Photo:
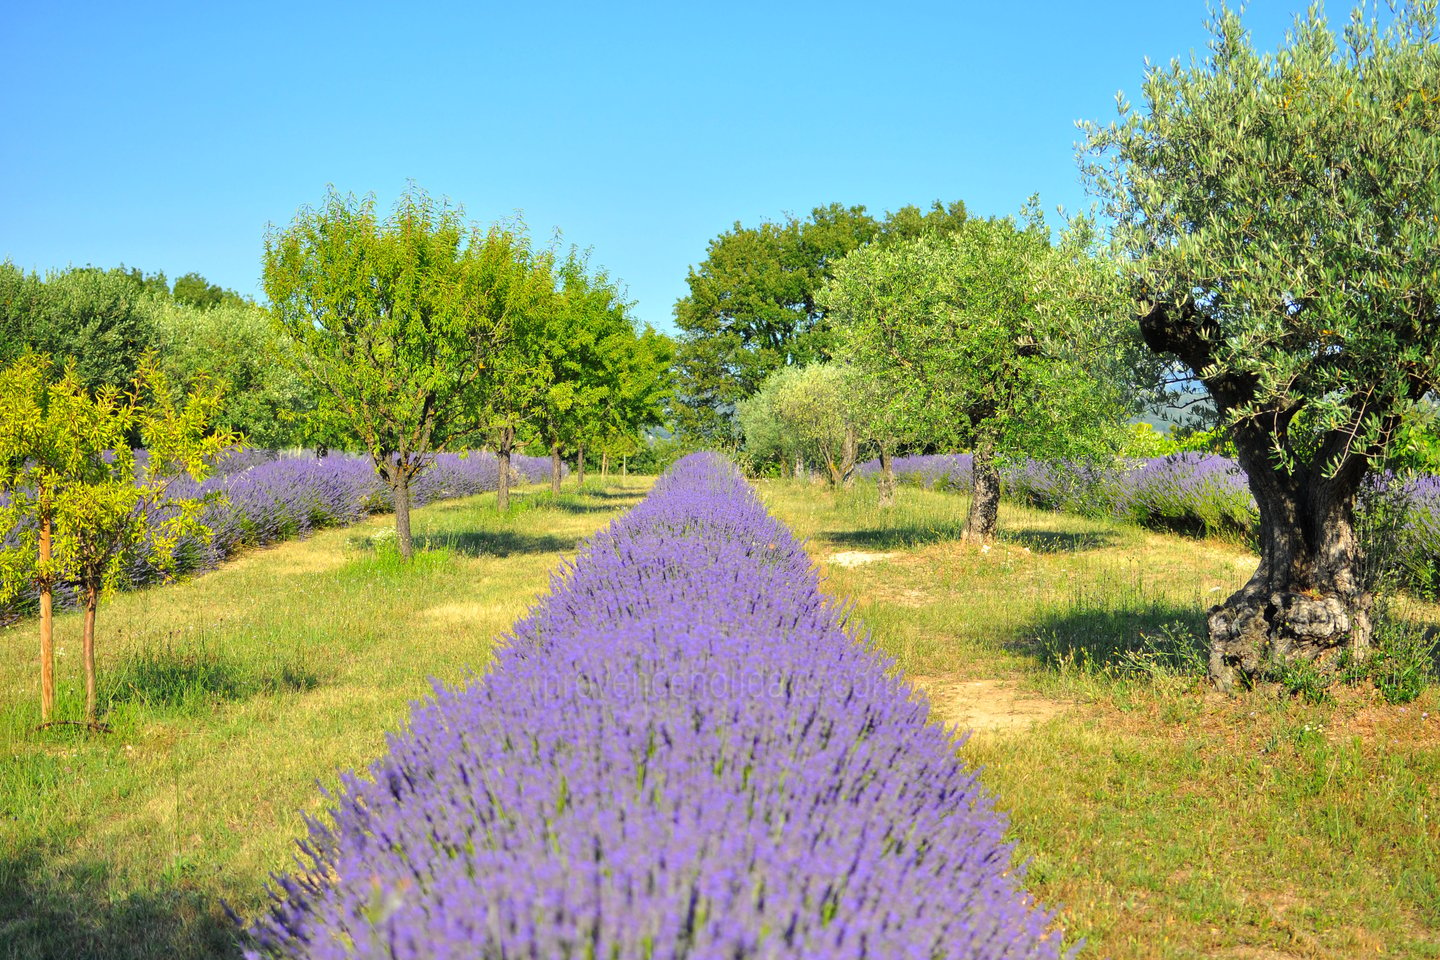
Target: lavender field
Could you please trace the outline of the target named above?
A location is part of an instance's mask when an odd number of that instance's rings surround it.
[[[321,458],[259,450],[242,450],[222,460],[213,474],[199,483],[182,476],[171,488],[178,498],[209,498],[202,522],[214,533],[209,541],[187,537],[176,550],[177,563],[167,567],[158,562],[147,543],[132,552],[127,565],[126,587],[138,587],[207,571],[246,548],[264,546],[306,535],[320,529],[352,524],[368,516],[392,510],[391,494],[367,457],[335,452]],[[464,454],[439,454],[410,491],[414,506],[493,491],[498,485],[497,459],[487,451]],[[511,462],[514,482],[535,483],[549,475],[550,461],[545,458],[514,456]],[[8,604],[0,605],[0,627],[32,611],[35,601],[33,589]],[[74,586],[61,583],[56,596],[63,605],[76,605]]]
[[[1183,453],[1169,456],[1102,464],[1080,461],[1042,461],[1030,459],[1002,467],[1002,485],[1009,498],[1040,508],[1129,521],[1154,529],[1244,539],[1254,535],[1258,514],[1243,471],[1233,460],[1213,454]],[[1386,476],[1372,481],[1361,495],[1362,523],[1371,516],[1371,551],[1389,557],[1405,586],[1430,597],[1440,593],[1440,477],[1427,475],[1403,479]],[[898,480],[930,488],[967,489],[970,482],[970,456],[966,454],[902,456],[891,461]],[[861,476],[876,476],[880,469],[878,460],[870,460],[857,467]],[[1377,515],[1383,510],[1396,511],[1399,517],[1384,518]]]
[[[485,679],[436,690],[368,771],[346,776],[325,821],[314,821],[302,864],[280,883],[275,905],[255,924],[253,957],[438,957],[463,955],[554,957],[1056,957],[1061,935],[1023,890],[995,803],[885,658],[850,635],[841,609],[822,595],[803,547],[765,510],[732,466],[714,455],[695,455],[663,477],[646,500],[591,540],[537,608],[514,627]]]

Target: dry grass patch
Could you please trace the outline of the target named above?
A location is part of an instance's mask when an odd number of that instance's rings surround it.
[[[384,748],[385,733],[403,723],[411,702],[429,694],[432,678],[454,683],[487,666],[492,642],[546,589],[556,561],[641,496],[650,481],[637,478],[556,498],[530,490],[506,517],[495,514],[492,495],[423,508],[413,514],[417,540],[425,545],[412,566],[359,541],[387,526],[388,517],[252,553],[195,580],[115,597],[101,606],[98,664],[112,734],[34,733],[33,622],[0,631],[0,690],[21,691],[0,704],[0,960],[65,960],[93,956],[133,960],[237,957],[232,926],[219,906],[222,897],[241,911],[259,908],[267,874],[289,866],[294,839],[305,832],[299,813],[322,811],[316,781],[333,787],[341,769],[362,768]],[[58,622],[61,716],[79,710],[77,618],[66,614]]]

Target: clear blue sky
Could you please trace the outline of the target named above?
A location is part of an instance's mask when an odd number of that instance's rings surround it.
[[[1112,119],[1116,90],[1138,95],[1145,56],[1161,61],[1205,47],[1204,0],[903,3],[595,3],[315,4],[293,1],[281,4],[13,4],[0,32],[0,256],[28,269],[123,263],[176,277],[192,270],[256,298],[266,224],[286,222],[333,184],[343,191],[375,194],[386,208],[409,180],[463,204],[471,218],[487,222],[520,211],[538,238],[560,229],[627,284],[641,319],[667,330],[689,266],[703,260],[706,242],[737,220],[753,223],[831,202],[864,205],[877,215],[905,204],[960,199],[976,214],[1012,213],[1034,191],[1048,209],[1086,204],[1074,161],[1075,119]],[[1303,0],[1253,0],[1247,17],[1259,44],[1274,48]],[[1350,6],[1331,4],[1331,17],[1342,20]]]

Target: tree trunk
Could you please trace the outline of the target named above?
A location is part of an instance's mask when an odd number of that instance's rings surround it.
[[[560,448],[560,444],[556,442],[551,445],[551,490],[553,494],[559,494],[561,490],[562,462]]]
[[[852,428],[847,428],[842,449],[842,483],[847,488],[853,487],[855,467],[858,459],[859,443],[856,431]]]
[[[502,512],[508,511],[509,503],[510,474],[514,432],[512,428],[507,427],[502,432],[499,444],[497,446],[497,511]]]
[[[99,592],[97,585],[89,584],[85,590],[85,603],[82,644],[86,698],[86,720],[92,727],[97,724],[97,695],[94,644],[94,631]]]
[[[628,455],[622,455],[622,477],[628,477]]]
[[[796,480],[803,481],[807,480],[805,465],[801,456],[797,453],[794,459],[794,468],[793,475]]]
[[[601,476],[603,482],[608,478],[608,469],[609,455],[607,450],[606,452],[602,452],[601,467]]]
[[[878,480],[878,505],[882,508],[892,507],[895,501],[895,478],[887,446],[881,444],[879,457],[881,471]]]
[[[409,477],[397,467],[398,479],[393,488],[394,505],[397,537],[400,554],[404,560],[409,561],[413,555],[413,541],[411,532]]]
[[[584,443],[577,444],[577,481],[580,486],[583,486],[585,481],[585,462]]]
[[[40,612],[40,665],[41,721],[45,724],[51,720],[54,708],[55,692],[53,625],[53,582],[46,568],[52,556],[52,530],[48,507],[41,510],[39,537],[39,561],[42,568],[38,584]]]
[[[1000,495],[1000,479],[992,449],[981,448],[975,451],[972,461],[972,498],[962,538],[967,542],[977,544],[987,544],[993,541],[997,526]]]
[[[1372,598],[1361,575],[1361,549],[1354,524],[1354,506],[1364,465],[1327,478],[1306,474],[1291,475],[1276,471],[1266,449],[1254,450],[1237,435],[1237,449],[1259,509],[1260,561],[1254,576],[1240,590],[1209,612],[1210,678],[1217,688],[1229,692],[1263,678],[1289,663],[1306,662],[1327,666],[1346,650],[1361,660],[1368,654],[1373,633]]]

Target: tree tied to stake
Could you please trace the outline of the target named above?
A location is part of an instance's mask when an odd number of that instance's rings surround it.
[[[1209,57],[1147,70],[1141,110],[1118,97],[1119,119],[1106,126],[1087,124],[1082,166],[1106,206],[1145,342],[1203,380],[1228,428],[1259,508],[1261,562],[1252,580],[1209,614],[1210,675],[1219,688],[1231,689],[1296,661],[1324,664],[1345,651],[1364,657],[1372,639],[1371,597],[1362,578],[1353,509],[1369,469],[1384,462],[1393,438],[1440,378],[1440,65],[1435,2],[1404,6],[1384,29],[1357,7],[1339,38],[1316,8],[1297,20],[1283,49],[1257,54],[1237,12],[1223,8],[1213,22]]]
[[[128,392],[104,384],[90,392],[72,363],[56,379],[49,359],[30,353],[0,371],[0,404],[6,411],[0,434],[0,602],[32,586],[39,598],[41,721],[51,723],[54,707],[53,594],[58,585],[73,585],[84,605],[82,648],[86,694],[86,723],[95,728],[99,724],[95,660],[95,623],[99,599],[122,581],[127,562],[142,551],[165,568],[184,538],[207,540],[211,533],[203,522],[204,498],[170,496],[173,481],[184,474],[201,481],[220,457],[239,442],[238,434],[210,429],[222,399],[219,389],[206,380],[197,381],[188,394],[178,399],[152,354],[143,358]],[[129,445],[138,436],[146,452],[142,458]]]

